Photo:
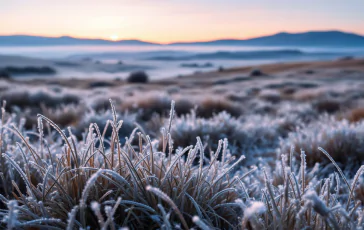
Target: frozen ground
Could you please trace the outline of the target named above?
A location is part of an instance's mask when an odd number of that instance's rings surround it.
[[[56,73],[51,75],[18,75],[14,77],[30,78],[39,77],[46,78],[50,77],[75,78],[90,78],[99,77],[111,79],[120,78],[124,79],[131,71],[138,70],[147,70],[153,80],[172,78],[183,75],[190,75],[196,72],[208,72],[217,70],[221,67],[226,68],[230,68],[240,66],[247,66],[281,62],[291,62],[325,60],[333,60],[345,56],[360,57],[364,57],[364,48],[336,47],[270,47],[248,46],[191,46],[163,45],[161,46],[45,46],[27,47],[5,46],[1,47],[0,56],[0,68],[6,66],[47,66],[53,68]]]
[[[1,147],[3,155],[1,159],[0,203],[0,227],[21,228],[25,226],[64,228],[111,228],[128,227],[132,229],[143,227],[166,229],[170,228],[233,229],[323,229],[361,229],[363,225],[364,180],[362,176],[364,151],[364,60],[347,58],[333,61],[277,64],[225,69],[164,80],[153,80],[145,84],[131,84],[119,79],[70,79],[58,78],[34,79],[4,79],[0,81],[0,98],[5,101],[1,130]],[[113,100],[114,114],[110,108],[109,97]],[[171,100],[176,104],[171,113]]]

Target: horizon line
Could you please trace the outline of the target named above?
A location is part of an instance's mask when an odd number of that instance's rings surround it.
[[[353,34],[361,36],[364,36],[364,34],[354,32],[350,31],[346,31],[338,29],[326,29],[322,30],[309,30],[301,31],[297,32],[297,31],[292,32],[288,31],[279,31],[274,33],[266,34],[250,37],[246,37],[244,38],[240,37],[231,38],[233,37],[228,37],[214,38],[207,40],[192,40],[180,41],[182,40],[166,42],[150,41],[142,39],[134,38],[127,38],[116,40],[109,39],[101,37],[83,37],[73,36],[68,34],[64,34],[56,36],[51,35],[31,34],[16,33],[12,34],[0,34],[0,37],[11,36],[30,36],[35,37],[54,38],[58,38],[67,37],[76,39],[95,40],[101,40],[110,42],[115,43],[123,41],[138,41],[147,43],[151,43],[159,45],[168,45],[178,43],[188,43],[205,42],[209,42],[221,40],[246,40],[263,37],[267,36],[271,36],[283,33],[296,34],[314,32],[339,32]]]

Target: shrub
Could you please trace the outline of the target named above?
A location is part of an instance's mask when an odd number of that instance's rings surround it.
[[[304,73],[310,75],[315,74],[315,71],[310,69],[306,70],[305,69]]]
[[[364,163],[364,122],[354,123],[356,124],[350,124],[347,120],[337,121],[333,118],[329,117],[328,118],[324,118],[305,127],[289,134],[288,138],[281,141],[281,152],[285,153],[289,152],[291,146],[295,146],[295,150],[297,153],[301,149],[307,153],[307,164],[312,167],[317,162],[330,163],[323,153],[317,149],[321,147],[327,151],[332,157],[336,161],[342,164],[345,164],[347,168],[353,167],[356,168]]]
[[[82,106],[76,106],[72,104],[68,105],[62,105],[58,108],[54,109],[49,109],[43,106],[42,105],[42,110],[43,114],[62,127],[66,127],[68,126],[77,124],[82,117],[82,116],[85,112],[85,108]],[[26,119],[28,120],[30,117]],[[35,121],[34,124],[36,124]]]
[[[132,83],[147,83],[149,80],[149,78],[147,74],[143,71],[135,71],[137,72],[132,72],[127,79],[127,82]]]
[[[317,120],[319,117],[319,113],[315,110],[311,104],[312,103],[301,103],[297,104],[296,102],[290,102],[283,102],[279,104],[278,110],[276,114],[276,116],[282,117],[286,117],[292,119],[292,115],[298,121],[295,123],[301,123],[308,124],[312,122]]]
[[[88,106],[97,112],[109,110],[110,106],[110,102],[108,98],[104,95],[99,95],[101,96],[97,96],[88,101],[89,103],[89,105]],[[112,99],[115,104],[121,104],[122,102],[120,97],[118,96],[114,96],[108,95],[110,99]]]
[[[215,114],[225,111],[235,117],[239,117],[242,113],[242,107],[237,104],[231,102],[226,99],[220,98],[208,98],[206,99],[202,99],[202,100],[198,102],[198,106],[196,112],[197,116],[207,118],[211,117]]]
[[[138,112],[139,116],[140,119],[145,121],[150,120],[153,114],[158,114],[164,116],[169,114],[171,100],[167,95],[163,94],[154,93],[150,93],[148,94],[140,95],[139,93],[138,95],[129,99],[129,100],[122,103],[120,109],[121,111],[125,111]]]
[[[253,114],[262,115],[269,115],[267,114],[273,115],[277,113],[277,109],[280,109],[276,105],[269,102],[253,98],[243,105],[250,110],[247,111],[251,111]]]
[[[90,83],[89,82],[89,87],[91,88],[106,87],[110,87],[115,85],[111,82],[105,81],[94,81]]]
[[[325,99],[323,100],[319,100],[313,103],[314,108],[318,110],[318,112],[322,113],[324,112],[331,113],[338,112],[336,111],[340,110],[340,102],[339,102],[335,100]]]
[[[43,105],[49,108],[56,108],[62,106],[60,105],[77,104],[80,102],[80,98],[77,95],[68,93],[63,94],[51,92],[46,90],[41,90],[29,91],[25,89],[18,89],[4,92],[1,96],[2,100],[7,101],[7,110],[11,110],[15,106],[19,107],[22,109],[34,107],[39,110],[41,105]]]
[[[181,87],[175,86],[171,86],[166,88],[166,92],[171,95],[171,94],[175,94],[179,93],[181,89],[179,88]]]
[[[1,69],[0,70],[1,71],[9,73],[11,75],[16,75],[35,74],[39,75],[44,74],[55,74],[56,72],[56,70],[54,68],[47,66],[38,67],[34,66],[19,67],[13,66],[7,66]]]
[[[258,95],[261,90],[261,89],[256,87],[252,87],[252,88],[247,89],[247,95],[250,96],[254,96]]]
[[[277,103],[281,101],[281,97],[279,93],[279,92],[272,90],[263,90],[265,91],[261,91],[259,95],[259,98],[266,101],[273,103]]]
[[[356,122],[361,121],[364,117],[364,108],[356,108],[351,110],[347,113],[346,118],[351,122]]]
[[[272,154],[279,145],[279,136],[287,135],[287,133],[295,127],[294,123],[288,119],[276,119],[266,116],[248,116],[237,119],[225,112],[218,113],[209,119],[202,118],[198,118],[194,110],[192,113],[175,119],[174,123],[175,123],[171,130],[171,135],[174,141],[174,145],[180,147],[185,146],[194,141],[197,137],[201,137],[210,149],[217,148],[218,141],[225,138],[234,141],[229,144],[232,153],[237,156],[244,154],[247,158],[246,163],[252,163],[251,161],[258,162],[254,158],[258,156],[264,156],[267,161],[272,155]]]
[[[170,104],[172,100],[170,96],[165,94],[155,93],[150,93],[142,95],[139,94],[127,100],[121,104],[120,109],[122,111],[130,111],[139,114],[139,118],[143,121],[147,121],[151,119],[155,115],[159,115],[163,117],[168,117],[170,110]],[[175,112],[179,115],[183,115],[189,113],[195,107],[192,101],[187,98],[176,98],[177,103],[175,107]]]
[[[74,126],[74,133],[77,137],[81,139],[83,134],[89,129],[91,124],[95,124],[99,127],[100,131],[104,134],[105,138],[111,137],[112,129],[107,129],[107,127],[111,125],[107,123],[113,119],[113,115],[110,110],[97,112],[93,110],[91,110],[84,113],[83,115]],[[119,138],[121,143],[125,143],[125,137],[128,137],[133,131],[137,127],[133,124],[136,122],[136,114],[122,113],[124,114],[117,114],[118,118],[120,118],[123,122],[123,126],[119,130],[119,134],[118,132]]]
[[[176,100],[175,111],[177,115],[184,115],[190,113],[192,109],[194,109],[195,106],[193,102],[190,100],[186,98],[176,98]]]
[[[293,87],[287,86],[289,87],[285,87],[280,90],[283,95],[293,95],[298,89],[297,87]]]
[[[8,72],[1,70],[0,71],[0,79],[10,79],[11,77],[11,76]]]
[[[254,69],[250,72],[250,76],[255,77],[262,76],[266,75],[259,69]]]
[[[294,99],[301,102],[311,102],[318,99],[319,98],[324,98],[326,97],[325,93],[319,90],[313,89],[302,89],[298,91],[294,94]]]
[[[245,102],[252,98],[246,95],[248,94],[244,93],[231,93],[227,94],[226,98],[233,102]]]

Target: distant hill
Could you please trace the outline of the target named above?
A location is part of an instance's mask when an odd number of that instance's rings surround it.
[[[229,39],[217,40],[202,42],[180,43],[173,43],[169,45],[215,45],[256,46],[333,46],[337,47],[358,46],[364,46],[364,36],[352,33],[348,33],[339,31],[311,31],[313,32],[295,33],[284,33],[286,32],[278,33],[273,35],[241,40],[235,39]]]
[[[71,36],[53,37],[32,36],[24,35],[12,35],[8,36],[0,36],[0,46],[36,46],[71,45],[154,45],[155,43],[146,42],[138,40],[126,40],[114,41],[99,39],[88,39],[69,37]]]
[[[347,46],[356,47],[364,47],[364,36],[352,33],[337,31],[310,31],[312,32],[296,33],[289,33],[283,32],[268,36],[264,36],[250,39],[245,39],[241,40],[237,39],[227,39],[199,42],[193,42],[171,43],[170,46],[181,45],[193,45],[230,46],[310,46],[349,47]],[[0,46],[36,46],[59,45],[134,45],[138,46],[143,45],[162,45],[160,44],[136,40],[127,40],[113,41],[101,39],[88,39],[69,37],[70,36],[54,37],[31,36],[25,35],[11,35],[9,36],[0,36]]]

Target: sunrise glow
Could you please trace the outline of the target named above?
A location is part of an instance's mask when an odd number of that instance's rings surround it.
[[[251,1],[243,0],[229,0],[225,1],[213,0],[157,1],[135,0],[107,0],[103,1],[89,0],[78,0],[52,1],[52,5],[47,0],[30,0],[32,7],[24,7],[21,0],[1,2],[0,13],[5,20],[1,21],[0,34],[26,34],[46,36],[59,36],[66,35],[85,38],[99,38],[111,40],[126,39],[138,39],[148,41],[165,43],[179,41],[199,41],[226,38],[247,38],[275,33],[283,31],[292,32],[299,32],[311,30],[326,30],[335,29],[364,34],[364,0],[351,0],[349,5],[347,1],[329,0],[299,0],[295,1],[281,0],[274,1],[268,0]]]
[[[117,35],[111,35],[109,38],[110,40],[115,41],[119,40],[119,36]]]

